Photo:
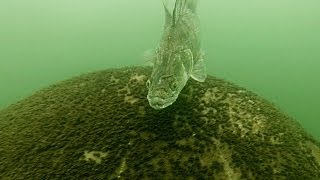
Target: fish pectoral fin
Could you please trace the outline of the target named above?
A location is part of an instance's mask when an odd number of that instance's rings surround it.
[[[145,62],[146,65],[149,66],[153,66],[154,64],[155,58],[154,51],[153,49],[150,49],[146,50],[143,54],[143,58]]]
[[[191,71],[192,71],[193,61],[193,55],[190,49],[185,49],[187,50],[182,51],[180,54],[181,59],[188,73],[189,75]]]
[[[191,75],[191,77],[195,80],[200,82],[204,82],[206,78],[207,77],[205,64],[203,59],[202,58],[200,59],[196,62],[195,63],[192,70]]]

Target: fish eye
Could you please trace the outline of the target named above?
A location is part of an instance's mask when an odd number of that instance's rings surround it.
[[[147,80],[146,85],[149,90],[150,87],[150,80]]]
[[[170,88],[173,90],[176,90],[177,88],[177,84],[178,83],[174,82],[172,83]]]

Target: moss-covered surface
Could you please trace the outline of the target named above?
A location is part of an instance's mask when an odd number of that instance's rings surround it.
[[[145,83],[150,73],[150,69],[137,67],[114,69],[87,74],[67,80],[37,92],[33,95],[5,109],[0,112],[0,170],[2,179],[114,179],[118,178],[129,179],[316,179],[320,178],[320,145],[302,129],[298,123],[280,112],[272,105],[254,94],[225,81],[209,76],[205,83],[200,83],[190,80],[180,96],[174,104],[163,110],[155,110],[150,107],[146,98],[147,90]]]

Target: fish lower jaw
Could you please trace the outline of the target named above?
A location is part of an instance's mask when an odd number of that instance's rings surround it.
[[[163,99],[158,97],[148,97],[149,105],[153,108],[157,110],[163,109],[169,106],[175,102],[176,98],[172,97],[174,98]]]

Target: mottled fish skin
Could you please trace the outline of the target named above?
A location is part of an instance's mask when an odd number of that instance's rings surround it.
[[[203,59],[203,55],[200,48],[199,28],[199,21],[197,15],[195,14],[197,2],[197,0],[175,0],[175,6],[171,14],[164,2],[165,16],[166,16],[164,30],[162,38],[153,58],[153,70],[151,76],[147,82],[148,92],[147,98],[151,107],[155,109],[162,109],[174,103],[190,77],[202,83],[206,78],[206,71]]]

